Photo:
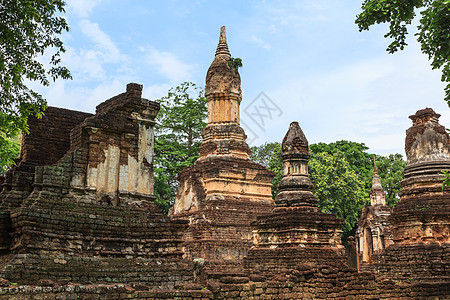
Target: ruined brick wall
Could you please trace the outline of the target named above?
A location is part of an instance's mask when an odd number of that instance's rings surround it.
[[[128,84],[126,92],[110,99],[98,107],[96,115],[86,118],[67,135],[72,138],[71,148],[56,164],[37,166],[31,194],[22,195],[22,206],[11,211],[10,225],[11,242],[4,247],[5,253],[0,258],[2,262],[1,277],[20,284],[39,284],[40,280],[104,283],[114,282],[131,283],[143,283],[148,286],[172,288],[176,284],[182,284],[193,280],[193,262],[182,260],[182,236],[188,224],[186,220],[171,220],[160,211],[152,201],[153,169],[153,121],[159,108],[158,104],[141,98],[142,86],[135,84]],[[9,230],[5,219],[0,219],[1,230]],[[38,124],[37,129],[43,128],[48,123]],[[66,151],[70,143],[65,143]]]
[[[262,277],[242,278],[224,278],[219,282],[212,282],[205,284],[190,284],[176,285],[174,289],[153,289],[141,284],[126,285],[122,284],[82,285],[67,285],[67,281],[61,285],[50,282],[44,282],[47,286],[0,287],[0,299],[12,299],[19,296],[26,296],[26,299],[142,299],[184,299],[188,300],[195,299],[281,299],[337,299],[341,300],[358,299],[449,299],[450,286],[441,286],[431,283],[416,283],[405,281],[378,280],[373,274],[368,273],[358,274],[349,270],[337,273],[329,269],[320,268],[316,269],[306,269],[281,276],[276,279],[267,279]]]
[[[88,117],[93,114],[76,111],[53,107],[48,107],[45,111],[44,115],[40,120],[30,115],[28,122],[30,133],[23,136],[21,149],[20,160],[30,162],[36,165],[48,165],[56,163],[70,149],[70,131]]]
[[[45,115],[39,119],[31,115],[28,120],[29,128],[29,134],[24,134],[22,140],[20,159],[18,159],[17,164],[9,170],[3,180],[0,180],[0,215],[0,251],[8,251],[11,241],[10,230],[11,232],[10,210],[21,206],[33,189],[35,170],[36,166],[50,165],[55,163],[63,157],[70,147],[70,131],[81,122],[92,114],[52,107],[48,107],[45,111]]]
[[[39,119],[31,115],[28,120],[29,128],[29,134],[24,134],[22,140],[20,159],[18,160],[17,165],[7,172],[5,179],[2,186],[0,186],[0,207],[11,208],[17,207],[21,205],[24,198],[31,192],[34,179],[35,167],[54,164],[63,157],[70,147],[70,131],[88,117],[93,114],[52,107],[48,107],[45,111],[45,115]]]
[[[441,245],[437,243],[430,243],[426,244],[418,243],[412,246],[407,246],[400,244],[394,244],[387,248],[383,253],[374,256],[374,265],[379,275],[400,281],[417,279],[429,282],[440,282],[442,286],[448,285],[450,274],[450,244],[445,244]]]
[[[95,116],[88,118],[71,132],[72,143],[71,148],[74,152],[76,148],[83,153],[75,165],[78,169],[74,174],[71,185],[78,188],[88,188],[96,191],[97,199],[106,198],[115,203],[121,199],[129,198],[129,193],[138,194],[143,197],[148,196],[153,198],[153,175],[154,119],[159,109],[159,104],[142,98],[142,86],[135,84],[128,84],[126,92],[112,98],[99,105]]]

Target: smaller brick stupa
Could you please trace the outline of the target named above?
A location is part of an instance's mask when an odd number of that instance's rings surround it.
[[[377,266],[379,273],[397,280],[406,278],[430,282],[439,281],[449,281],[450,263],[449,259],[450,247],[450,187],[443,187],[441,170],[450,171],[450,138],[444,127],[437,122],[440,116],[430,108],[426,108],[409,117],[414,124],[406,131],[405,149],[407,158],[407,165],[405,169],[404,179],[401,183],[400,200],[390,217],[394,244],[386,248],[378,261],[374,262]]]
[[[371,205],[363,207],[361,218],[358,222],[358,228],[356,232],[356,236],[358,245],[358,254],[360,255],[361,269],[365,271],[371,270],[370,266],[373,254],[379,253],[388,246],[393,243],[392,239],[391,228],[388,218],[391,213],[391,208],[386,205],[385,196],[385,192],[382,187],[380,178],[377,169],[375,158],[374,159],[374,172],[370,197]]]
[[[282,143],[282,155],[284,167],[284,175],[279,186],[280,191],[275,201],[276,207],[271,214],[258,217],[254,225],[254,245],[246,259],[247,266],[255,273],[276,273],[288,269],[295,269],[302,265],[323,265],[339,267],[347,261],[342,254],[343,247],[340,241],[341,228],[344,222],[332,214],[322,213],[317,206],[318,201],[312,192],[313,185],[308,174],[308,165],[309,153],[308,142],[298,123],[293,121]]]

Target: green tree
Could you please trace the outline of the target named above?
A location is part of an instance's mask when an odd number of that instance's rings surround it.
[[[349,163],[346,159],[344,153],[340,152],[330,154],[326,152],[321,152],[311,155],[308,166],[311,180],[314,185],[313,191],[318,199],[318,206],[323,212],[332,213],[345,220],[343,228],[343,233],[344,237],[348,236],[354,227],[361,214],[362,208],[367,197],[364,190],[364,184],[359,178],[355,171],[351,168]]]
[[[60,54],[65,51],[59,36],[64,30],[68,32],[69,28],[64,18],[59,15],[64,12],[65,1],[61,0],[2,0],[0,7],[0,128],[0,155],[1,167],[11,164],[16,153],[11,147],[10,139],[22,132],[27,132],[27,119],[29,115],[42,116],[43,112],[46,107],[46,102],[43,97],[28,87],[27,82],[36,81],[45,86],[50,85],[50,79],[55,80],[59,78],[67,79],[71,78],[70,73],[67,68],[61,66]],[[44,67],[42,61],[47,49],[52,52],[48,61],[49,67]]]
[[[259,146],[253,146],[250,148],[252,152],[251,159],[252,161],[260,164],[266,167],[269,167],[269,164],[274,154],[278,148],[281,149],[281,144],[278,142],[267,142]],[[280,156],[281,158],[281,153]]]
[[[7,169],[14,163],[14,159],[19,158],[20,152],[20,147],[21,143],[20,141],[21,135],[18,135],[12,138],[5,137],[0,140],[0,176],[4,174]]]
[[[165,212],[172,206],[178,186],[177,175],[184,168],[192,165],[199,156],[199,147],[201,143],[201,132],[206,126],[205,121],[207,117],[207,102],[202,89],[197,88],[195,84],[188,82],[184,82],[178,86],[169,90],[168,95],[156,101],[160,103],[161,107],[157,117],[157,122],[155,133],[155,189],[156,202]]]
[[[350,165],[350,168],[357,174],[359,178],[364,184],[364,191],[368,196],[371,189],[372,180],[373,176],[373,159],[371,154],[367,153],[368,147],[363,143],[359,143],[348,141],[343,140],[327,144],[325,143],[319,143],[310,145],[310,149],[311,155],[318,153],[325,152],[329,154],[334,154],[338,152],[342,152],[346,160]]]
[[[399,50],[403,50],[406,45],[407,28],[416,16],[416,12],[420,10],[420,23],[418,26],[417,39],[421,46],[422,52],[427,55],[431,63],[432,69],[442,69],[442,75],[441,80],[448,83],[445,89],[446,94],[445,99],[450,107],[450,18],[450,0],[414,0],[410,1],[398,0],[365,0],[362,5],[362,13],[358,15],[355,22],[358,26],[360,31],[365,30],[369,30],[370,26],[376,23],[389,23],[389,30],[384,37],[394,39],[386,49],[389,53],[393,53]]]
[[[366,204],[370,204],[369,199],[369,194],[372,188],[373,170],[373,161],[374,155],[367,152],[368,148],[365,144],[342,140],[330,144],[322,143],[314,144],[310,145],[311,156],[317,153],[325,152],[330,154],[334,154],[338,152],[342,152],[345,158],[349,163],[352,170],[357,174],[359,179],[363,182],[364,188],[364,192],[366,196]],[[392,154],[388,156],[383,156],[375,155],[377,165],[378,173],[380,177],[382,185],[386,193],[386,204],[393,208],[398,202],[398,193],[401,189],[401,182],[406,165],[406,161],[404,161],[402,155],[398,154]]]
[[[251,149],[252,153],[251,160],[264,166],[270,169],[276,174],[272,181],[272,196],[274,200],[278,193],[278,187],[279,183],[283,176],[283,162],[281,156],[281,144],[278,142],[272,142],[257,146],[252,146]]]

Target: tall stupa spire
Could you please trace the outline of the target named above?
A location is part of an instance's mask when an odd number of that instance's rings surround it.
[[[241,84],[241,79],[238,70],[231,63],[231,56],[228,48],[225,27],[223,25],[220,30],[219,42],[217,48],[214,59],[209,68],[206,77],[205,94],[208,104],[208,125],[202,133],[203,138],[203,142],[200,148],[200,160],[210,155],[221,155],[238,157],[249,160],[251,152],[245,140],[246,136],[244,131],[240,126],[240,103],[242,99]]]
[[[242,99],[241,86],[241,80],[238,70],[230,64],[231,56],[228,48],[226,35],[225,26],[221,26],[219,41],[214,59],[208,70],[206,78],[205,95],[208,102],[208,124],[231,123],[240,125],[239,107]]]

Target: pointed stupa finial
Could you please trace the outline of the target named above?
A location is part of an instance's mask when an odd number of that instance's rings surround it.
[[[374,173],[372,183],[372,188],[370,194],[371,204],[372,206],[379,205],[386,205],[385,200],[385,193],[382,187],[381,182],[379,175],[377,171],[376,159],[374,154]]]
[[[375,154],[373,158],[374,164],[374,174],[378,174],[377,171],[376,159]]]
[[[299,122],[294,121],[290,125],[289,129],[284,138],[282,144],[282,153],[283,157],[288,156],[294,154],[301,154],[305,155],[309,158],[309,153],[308,142],[303,132],[298,123]]]
[[[231,57],[230,51],[229,51],[227,43],[226,35],[226,31],[225,26],[222,26],[220,30],[219,44],[218,45],[216,51],[216,56],[222,54],[227,55]]]

